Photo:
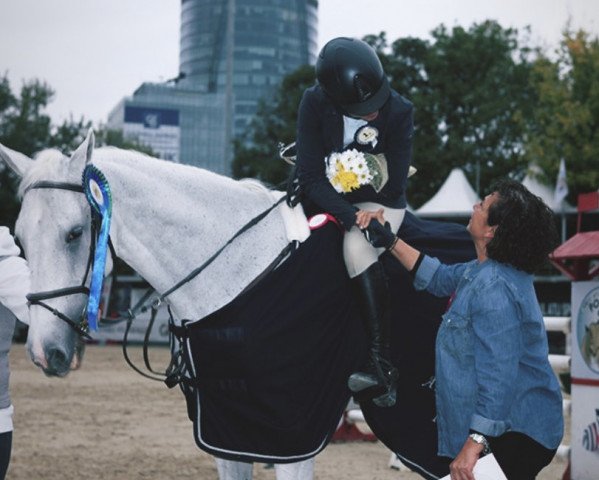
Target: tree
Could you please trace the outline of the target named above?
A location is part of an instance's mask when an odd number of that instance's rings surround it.
[[[21,89],[19,98],[13,94],[8,78],[5,74],[0,80],[0,143],[30,156],[48,143],[50,132],[50,119],[42,111],[52,97],[54,93],[49,86],[36,80],[24,83]],[[14,223],[18,214],[19,204],[16,193],[18,184],[15,176],[3,163],[0,167],[0,224],[7,226],[14,231]]]
[[[36,79],[24,82],[18,96],[13,93],[8,79],[5,74],[0,80],[0,143],[10,148],[30,156],[45,148],[54,147],[66,152],[75,148],[81,141],[90,123],[82,119],[77,122],[72,120],[63,122],[59,127],[52,126],[50,117],[44,111],[54,96],[54,91],[48,84]],[[0,164],[0,224],[7,226],[13,231],[19,208],[19,202],[16,195],[18,182],[14,174],[4,164]]]
[[[50,117],[45,113],[45,109],[54,97],[54,90],[46,83],[36,79],[24,82],[18,96],[13,93],[8,79],[6,75],[0,77],[0,144],[30,156],[46,148],[54,148],[68,155],[83,141],[92,123],[82,118],[76,121],[72,117],[56,126],[52,124]],[[13,231],[19,208],[19,202],[16,195],[18,180],[12,172],[0,162],[0,225],[8,226]],[[96,146],[109,145],[136,150],[153,155],[151,148],[124,138],[121,131],[109,130],[101,126],[97,131]]]
[[[531,67],[528,47],[519,47],[517,30],[503,28],[495,21],[486,21],[466,29],[457,26],[450,30],[442,25],[432,31],[432,41],[410,38],[400,38],[392,44],[387,69],[392,78],[392,86],[415,104],[414,164],[419,173],[410,180],[408,199],[413,206],[419,206],[436,192],[451,170],[456,167],[462,167],[473,186],[482,193],[495,178],[524,170],[522,144],[523,126],[514,119],[525,117],[532,107],[529,80]]]
[[[315,79],[314,68],[310,66],[303,66],[285,77],[281,85],[275,93],[273,101],[269,103],[261,102],[256,115],[244,136],[235,140],[234,145],[234,158],[232,168],[233,174],[236,178],[247,177],[253,177],[274,185],[279,185],[286,181],[290,172],[290,166],[280,159],[278,153],[278,143],[288,144],[295,140],[296,132],[297,110],[303,93],[306,88],[314,84]]]
[[[110,129],[105,126],[100,126],[98,130],[95,133],[95,141],[96,147],[105,146],[112,146],[124,149],[129,149],[141,152],[151,156],[156,156],[156,155],[152,148],[137,141],[125,137],[122,130]]]
[[[76,121],[71,117],[68,121],[63,121],[63,123],[58,126],[51,128],[51,135],[49,139],[47,147],[51,148],[55,148],[67,154],[77,148],[84,140],[88,130],[92,125],[92,121],[86,121],[83,117]]]
[[[431,197],[454,167],[463,167],[472,182],[483,190],[494,178],[524,169],[522,145],[523,126],[514,119],[526,118],[531,108],[529,49],[518,46],[518,32],[513,29],[503,29],[497,22],[487,21],[469,28],[455,27],[449,31],[443,24],[433,31],[431,41],[414,38],[401,38],[389,45],[384,32],[363,37],[377,52],[394,89],[415,103],[414,165],[418,168],[418,174],[409,180],[408,199],[412,206],[418,206]],[[285,178],[286,165],[277,159],[276,146],[279,141],[287,142],[295,138],[296,115],[302,90],[314,82],[313,67],[304,67],[283,82],[272,104],[263,106],[249,130],[246,138],[236,143],[233,173],[238,176],[252,176],[275,183]]]
[[[560,160],[564,157],[567,167],[567,177],[569,188],[569,200],[575,203],[578,193],[594,191],[599,187],[599,106],[599,41],[597,37],[591,39],[587,33],[581,30],[575,33],[566,30],[559,48],[557,61],[552,61],[542,54],[534,63],[531,83],[534,89],[534,98],[536,105],[530,118],[525,120],[526,132],[524,145],[526,161],[539,165],[543,173],[541,180],[548,184],[553,185],[557,176]]]
[[[52,99],[54,92],[47,84],[36,80],[23,83],[18,98],[12,92],[6,74],[0,81],[0,137],[0,142],[9,147],[30,156],[48,145],[50,136],[50,117],[42,111]]]

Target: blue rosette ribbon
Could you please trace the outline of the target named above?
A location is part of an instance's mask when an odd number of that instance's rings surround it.
[[[100,219],[100,227],[97,236],[91,276],[90,290],[87,307],[87,321],[90,329],[94,331],[98,330],[98,317],[107,256],[112,208],[112,199],[109,184],[102,172],[95,165],[89,164],[84,168],[82,179],[83,189],[87,199],[92,208],[92,215]]]

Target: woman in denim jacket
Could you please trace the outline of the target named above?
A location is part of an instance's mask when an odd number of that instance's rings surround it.
[[[439,296],[454,296],[439,329],[436,342],[436,393],[439,455],[453,458],[450,469],[452,480],[474,480],[473,468],[480,455],[492,451],[508,479],[533,479],[552,459],[563,435],[562,399],[559,384],[549,364],[547,338],[542,315],[535,294],[532,274],[546,259],[558,242],[552,211],[517,181],[504,180],[495,185],[492,193],[474,207],[468,228],[476,248],[477,259],[465,264],[443,265],[438,260],[424,255],[396,237],[384,223],[382,212],[365,232],[373,245],[387,248],[413,274],[415,286]]]

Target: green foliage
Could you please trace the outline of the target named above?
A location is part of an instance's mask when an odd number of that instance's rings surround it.
[[[450,30],[442,25],[431,32],[432,41],[410,38],[397,39],[392,45],[392,52],[386,58],[386,67],[394,88],[415,104],[415,133],[413,163],[419,172],[410,181],[408,196],[411,206],[419,206],[436,192],[453,167],[462,167],[472,185],[482,193],[494,179],[524,170],[525,166],[521,148],[523,129],[514,119],[526,117],[531,108],[530,63],[527,59],[528,49],[519,47],[517,30],[504,29],[494,21],[487,21],[480,24],[474,24],[467,30],[458,26]]]
[[[54,92],[48,85],[38,80],[34,80],[23,83],[18,97],[12,93],[8,79],[5,75],[0,81],[0,142],[13,149],[30,156],[48,145],[50,134],[50,117],[42,111],[52,99]]]
[[[0,77],[0,141],[3,145],[32,157],[36,153],[46,148],[55,148],[68,155],[82,142],[92,124],[83,118],[76,121],[72,118],[56,126],[52,125],[50,117],[45,113],[45,109],[53,99],[54,91],[49,85],[36,79],[24,82],[18,96],[12,90],[8,79],[6,75]],[[18,180],[12,172],[0,162],[0,225],[8,226],[13,231],[19,208],[19,203],[16,195]],[[152,155],[152,150],[148,147],[123,138],[122,132],[109,130],[103,127],[98,130],[96,137],[96,146],[111,145],[140,151]]]
[[[67,121],[63,121],[63,123],[51,129],[51,134],[47,146],[50,148],[55,148],[67,154],[77,148],[84,140],[88,130],[92,126],[91,121],[86,121],[83,117],[76,122],[72,117]]]
[[[526,165],[522,149],[524,125],[516,120],[530,117],[533,97],[530,79],[532,64],[528,59],[530,49],[518,45],[518,31],[504,28],[495,22],[487,21],[469,28],[455,27],[450,30],[441,25],[431,33],[433,39],[401,38],[389,45],[384,32],[363,37],[378,53],[394,88],[415,104],[415,133],[413,163],[419,172],[409,180],[408,200],[415,208],[434,195],[453,167],[462,167],[475,187],[479,184],[481,192],[497,177],[524,171]],[[263,105],[245,138],[236,142],[234,170],[235,176],[253,176],[276,184],[287,176],[288,168],[277,159],[276,146],[278,141],[289,142],[295,138],[296,116],[302,89],[314,83],[313,67],[304,67],[287,78],[276,94],[274,103]]]
[[[44,111],[54,96],[54,92],[50,86],[38,80],[32,80],[23,83],[18,96],[12,90],[8,79],[6,75],[0,78],[0,143],[10,148],[30,156],[45,148],[56,148],[66,153],[75,148],[82,140],[90,124],[82,119],[76,122],[71,119],[56,127],[52,126],[50,117]],[[19,204],[16,193],[18,185],[18,178],[2,163],[0,167],[0,224],[7,226],[13,231],[19,208]]]
[[[151,156],[156,156],[155,152],[148,146],[131,139],[125,137],[122,130],[109,129],[102,125],[95,133],[95,143],[96,147],[105,146],[112,146],[124,149],[136,150]]]
[[[232,168],[233,176],[237,178],[252,177],[273,185],[279,185],[286,181],[290,172],[290,166],[278,157],[278,142],[285,144],[293,142],[296,136],[296,123],[297,109],[303,93],[306,88],[314,84],[315,78],[313,66],[303,66],[285,77],[280,88],[274,93],[273,100],[269,103],[263,102],[259,105],[257,115],[251,123],[245,135],[241,138],[237,138],[234,143],[234,158]]]
[[[576,33],[565,31],[555,63],[542,54],[534,63],[531,83],[534,89],[535,107],[530,118],[522,119],[522,123],[527,127],[524,145],[526,161],[538,164],[545,175],[540,180],[550,184],[555,182],[561,158],[565,158],[570,202],[576,203],[577,194],[597,190],[599,182],[599,41],[597,37],[591,39],[583,30]]]

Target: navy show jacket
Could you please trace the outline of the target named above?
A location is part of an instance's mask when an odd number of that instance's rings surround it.
[[[389,99],[379,111],[377,118],[367,124],[378,130],[378,140],[374,148],[370,144],[362,145],[355,142],[346,147],[375,154],[384,153],[387,160],[389,179],[387,183],[378,194],[371,186],[364,186],[346,194],[338,193],[327,179],[325,172],[325,158],[333,152],[343,152],[343,112],[334,105],[318,84],[305,90],[299,106],[297,140],[297,169],[299,183],[303,193],[314,203],[337,218],[348,231],[355,223],[355,215],[356,209],[352,203],[370,201],[392,208],[406,208],[407,175],[411,161],[414,128],[413,123],[413,104],[392,89]]]

